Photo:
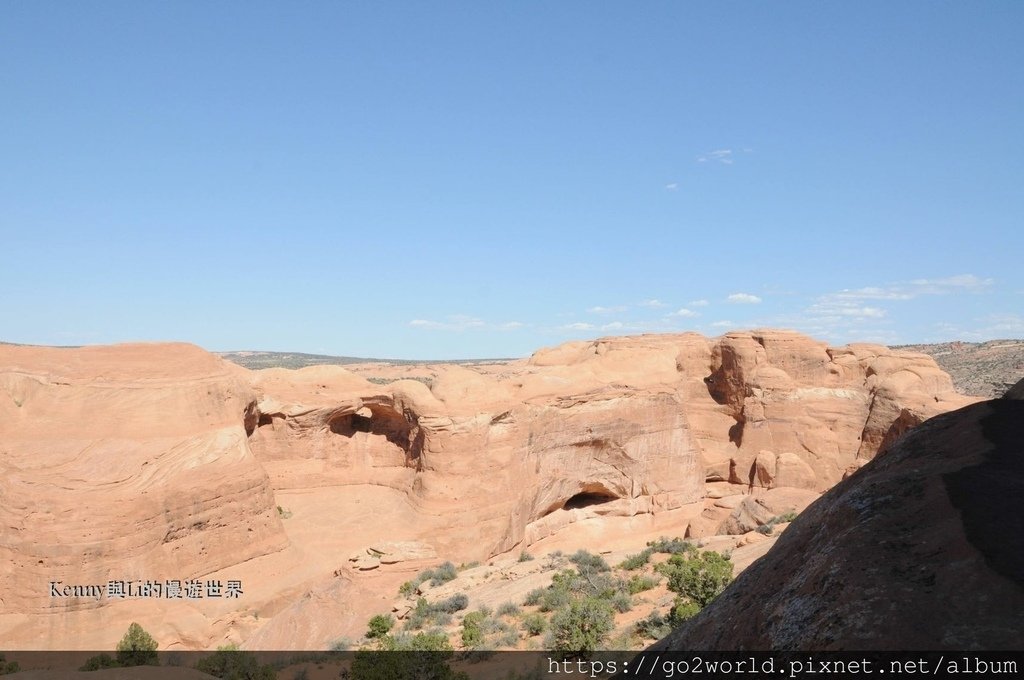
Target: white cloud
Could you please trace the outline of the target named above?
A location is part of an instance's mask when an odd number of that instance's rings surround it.
[[[678,310],[669,314],[669,316],[678,317],[690,318],[698,316],[699,314],[687,308],[682,308]]]
[[[626,311],[627,307],[625,306],[616,306],[608,307],[600,306],[590,307],[587,311],[590,313],[599,314],[608,314],[621,312]]]
[[[581,322],[577,322],[573,323],[567,324],[561,327],[566,330],[592,330],[595,328],[593,324]]]
[[[922,295],[941,295],[965,292],[981,292],[991,287],[995,283],[992,278],[981,278],[972,274],[964,274],[944,278],[932,279],[919,279],[883,286],[875,286],[856,289],[845,289],[838,292],[822,296],[820,300],[909,300]]]
[[[708,306],[709,302],[705,299],[698,299],[700,300],[695,300],[688,303],[688,307],[701,307]]]
[[[494,329],[507,330],[524,325],[518,322],[510,322],[503,324],[491,324],[478,318],[465,315],[450,315],[443,321],[423,319],[414,319],[407,323],[410,327],[433,330],[461,332],[468,330]]]
[[[909,293],[900,291],[895,289],[878,287],[867,287],[853,290],[846,289],[823,297],[828,298],[855,300],[906,300],[914,297]]]
[[[601,328],[602,331],[617,330],[621,330],[625,325],[621,322],[616,321],[603,325]]]
[[[746,293],[735,293],[728,296],[727,300],[731,303],[744,304],[759,304],[762,300],[758,296]]]
[[[732,156],[733,152],[731,149],[720,149],[709,152],[697,157],[697,162],[716,162],[724,164],[732,164],[733,160]]]
[[[665,189],[673,192],[677,191],[679,186],[677,182],[672,182],[665,185]]]
[[[982,279],[972,274],[963,274],[940,279],[917,279],[909,282],[914,286],[919,288],[922,293],[939,294],[961,290],[978,291],[990,287],[995,281],[990,278]]]
[[[510,321],[500,324],[499,328],[503,330],[513,330],[525,327],[524,323],[516,321]]]
[[[720,328],[724,328],[733,327],[734,325],[733,321],[724,320],[720,320],[710,324],[711,327]]]
[[[657,299],[649,299],[639,303],[639,306],[645,307],[656,308],[660,308],[667,307],[669,304]]]

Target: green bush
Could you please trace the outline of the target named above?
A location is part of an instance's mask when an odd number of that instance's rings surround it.
[[[507,602],[498,607],[496,614],[499,616],[516,616],[520,614],[520,610],[519,606],[512,602]]]
[[[593,597],[572,601],[569,605],[555,613],[551,620],[552,650],[576,654],[584,654],[594,651],[602,645],[614,626],[612,607],[605,601]]]
[[[520,563],[530,561],[534,559],[532,555],[528,551],[523,550],[520,554],[518,560]]]
[[[18,662],[12,661],[7,661],[4,654],[0,654],[0,675],[18,673],[20,670],[20,666]]]
[[[582,574],[590,574],[610,571],[610,567],[604,559],[600,556],[581,549],[569,557],[569,561],[576,565],[578,571]]]
[[[423,628],[428,622],[432,614],[434,613],[432,608],[425,598],[420,597],[417,601],[416,605],[410,612],[405,621],[404,628],[408,630],[417,630]]]
[[[677,537],[670,539],[662,537],[655,541],[648,542],[647,546],[657,553],[678,554],[682,554],[696,551],[695,545],[681,538]]]
[[[519,633],[513,628],[509,627],[498,631],[498,633],[494,640],[494,646],[498,648],[513,648],[518,646],[519,640]]]
[[[448,561],[440,565],[434,569],[427,572],[430,585],[435,587],[447,582],[453,580],[457,577],[458,570],[452,562]]]
[[[622,613],[629,612],[632,608],[632,599],[630,595],[624,592],[618,591],[610,599],[610,603],[617,612]]]
[[[137,623],[133,622],[116,647],[117,654],[116,658],[119,665],[124,666],[159,665],[157,654],[158,643]]]
[[[459,593],[436,603],[432,606],[434,610],[451,614],[468,608],[469,600],[468,596],[463,593]]]
[[[681,598],[677,598],[669,615],[668,620],[669,625],[674,627],[679,625],[699,613],[701,607],[695,602]]]
[[[104,653],[95,656],[89,657],[84,665],[78,669],[86,672],[100,670],[105,668],[120,667],[120,663],[108,654]]]
[[[522,625],[526,633],[531,636],[536,636],[542,634],[547,628],[548,623],[546,618],[542,615],[538,613],[532,613],[524,617]]]
[[[671,631],[671,624],[661,614],[655,611],[650,613],[646,618],[639,621],[635,624],[634,630],[636,634],[643,639],[648,639],[659,640],[668,635]]]
[[[542,612],[552,612],[566,605],[573,599],[572,595],[568,589],[563,587],[553,587],[546,590],[543,595],[539,604],[539,610]]]
[[[385,615],[379,614],[374,616],[369,620],[368,627],[368,631],[365,636],[370,639],[380,638],[387,634],[393,627],[395,623],[395,619],[389,614]]]
[[[463,628],[461,636],[462,646],[467,649],[475,649],[481,646],[484,641],[483,625],[487,617],[482,611],[475,611],[466,615],[463,620]]]
[[[220,648],[212,655],[200,659],[195,668],[203,673],[227,680],[276,680],[276,673],[273,667],[269,665],[260,665],[253,653],[239,651],[236,645],[229,645]]]
[[[627,589],[630,594],[635,594],[649,590],[657,586],[660,580],[655,577],[640,574],[631,576],[627,584]]]
[[[668,588],[672,591],[687,597],[701,608],[707,605],[720,593],[732,579],[732,564],[728,557],[713,551],[707,551],[691,557],[676,553],[658,569],[668,577]]]
[[[629,570],[635,570],[640,568],[649,563],[651,555],[656,551],[652,548],[648,547],[639,553],[629,556],[617,566],[622,569]]]
[[[526,596],[523,603],[526,606],[536,606],[540,603],[546,591],[544,588],[537,588],[530,591]]]
[[[349,680],[392,680],[398,678],[421,678],[433,680],[468,680],[468,676],[464,673],[453,671],[448,663],[452,656],[452,647],[443,633],[419,633],[414,636],[405,635],[394,637],[389,635],[380,638],[380,650],[361,650],[355,653],[348,675]],[[395,651],[405,652],[401,654],[390,653]]]

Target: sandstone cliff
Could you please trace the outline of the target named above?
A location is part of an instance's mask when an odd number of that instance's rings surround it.
[[[754,650],[769,649],[806,650],[972,650],[1019,649],[1024,636],[1024,517],[1017,507],[1024,491],[1024,384],[1023,380],[1003,399],[979,403],[936,417],[919,426],[852,477],[837,485],[798,517],[766,556],[751,566],[706,609],[652,649]]]
[[[592,548],[647,536],[744,534],[788,510],[799,510],[921,420],[966,403],[930,357],[869,345],[834,348],[789,331],[754,331],[710,339],[694,334],[610,338],[541,350],[525,361],[475,366],[363,366],[247,371],[186,345],[135,345],[78,349],[0,347],[0,583],[0,634],[15,645],[102,647],[132,620],[139,620],[171,649],[246,641],[264,648],[323,648],[335,636],[353,634],[411,572],[435,560],[478,561],[538,544]],[[112,580],[198,578],[243,580],[245,597],[235,600],[51,598],[48,582],[103,583]],[[385,540],[422,546],[422,551],[384,560],[371,547]]]

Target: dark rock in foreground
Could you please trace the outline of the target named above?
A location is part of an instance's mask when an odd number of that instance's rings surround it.
[[[1024,401],[1020,400],[1024,385],[1022,380],[1002,399],[978,403],[928,420],[809,507],[790,527],[766,556],[747,569],[724,593],[696,617],[651,648],[666,650],[1004,650],[1024,647]]]

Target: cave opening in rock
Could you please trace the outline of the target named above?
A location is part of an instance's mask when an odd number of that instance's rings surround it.
[[[364,407],[356,412],[334,417],[328,423],[328,427],[331,432],[351,439],[358,433],[380,436],[404,452],[408,464],[418,467],[424,444],[424,435],[415,420],[415,416],[409,417],[384,405],[375,404]]]
[[[581,509],[617,500],[617,496],[606,491],[586,491],[574,495],[564,503],[563,508],[567,510]]]

